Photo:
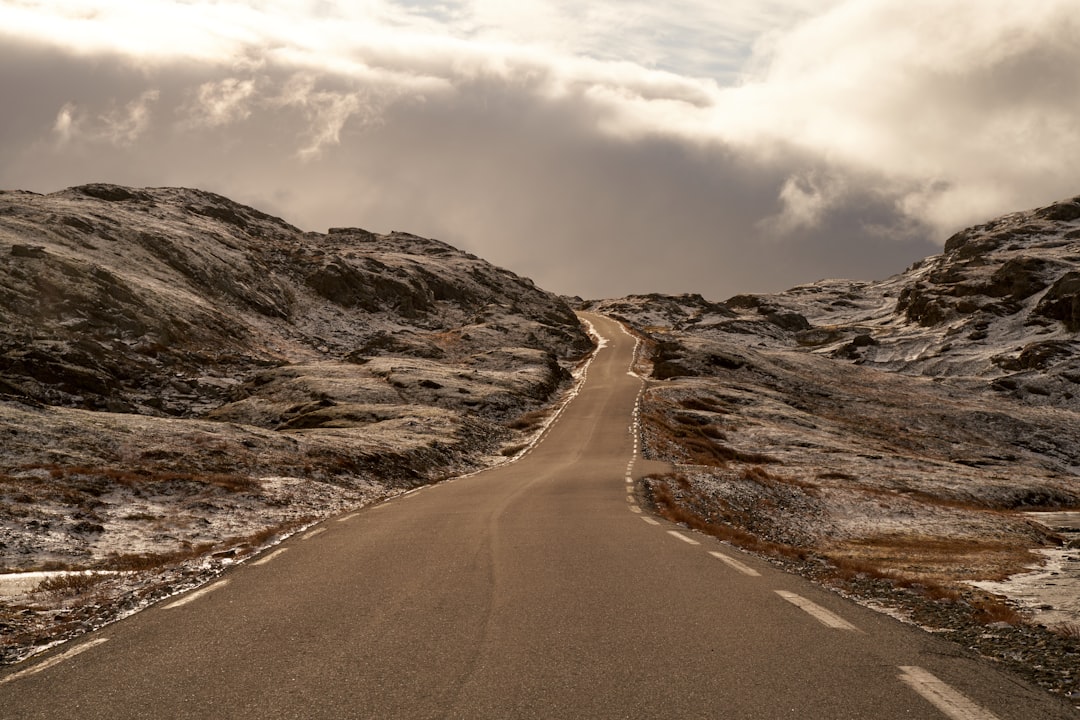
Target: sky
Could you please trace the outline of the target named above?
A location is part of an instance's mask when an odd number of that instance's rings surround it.
[[[882,279],[939,250],[950,234],[972,224],[1080,194],[1080,14],[1077,0],[688,0],[660,3],[641,0],[355,0],[264,0],[0,0],[0,188],[51,192],[86,182],[194,187],[219,193],[314,231],[346,226],[435,237],[530,278],[546,289],[592,299],[640,293],[698,293],[717,301],[743,292],[772,292],[824,278]]]

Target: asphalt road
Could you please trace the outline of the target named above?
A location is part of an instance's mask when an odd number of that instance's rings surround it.
[[[237,566],[214,584],[159,605],[7,671],[0,679],[0,718],[638,718],[907,718],[985,720],[1076,718],[1069,706],[974,657],[955,645],[839,598],[730,547],[652,517],[638,505],[634,478],[651,469],[635,453],[633,417],[642,381],[628,373],[635,342],[610,320],[592,319],[609,344],[597,354],[582,390],[531,453],[511,465],[449,482],[324,522],[254,562]]]

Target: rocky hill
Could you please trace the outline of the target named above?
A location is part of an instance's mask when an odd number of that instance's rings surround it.
[[[385,235],[348,227],[315,234],[212,193],[178,188],[134,189],[98,183],[54,193],[0,192],[0,558],[0,571],[70,568],[132,569],[165,567],[181,560],[242,555],[274,535],[344,507],[490,464],[515,451],[536,429],[592,343],[568,305],[529,281],[437,241],[397,232]]]
[[[698,296],[636,296],[590,304],[631,324],[648,346],[639,371],[651,379],[644,403],[645,453],[676,463],[677,473],[648,481],[655,507],[669,517],[767,555],[922,624],[957,633],[957,638],[1020,667],[1050,688],[1080,694],[1074,669],[1080,608],[1080,386],[1080,197],[1031,211],[1012,214],[958,233],[947,241],[944,251],[883,282],[825,280],[775,294],[741,295],[717,303]],[[971,620],[999,624],[993,632],[966,624]]]

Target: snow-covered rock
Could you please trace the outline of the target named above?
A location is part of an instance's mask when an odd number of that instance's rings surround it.
[[[106,567],[118,554],[167,555],[186,548],[220,545],[277,524],[295,522],[497,461],[504,445],[519,446],[534,418],[568,386],[572,367],[593,345],[567,304],[526,279],[437,241],[397,232],[386,235],[348,227],[315,234],[212,193],[182,188],[130,188],[96,183],[45,195],[17,191],[0,193],[0,455],[0,570],[37,569],[44,565]],[[264,478],[294,478],[285,494]]]
[[[1080,505],[1080,197],[1035,210],[1011,214],[955,234],[941,252],[884,281],[823,280],[774,294],[740,295],[719,303],[696,296],[639,296],[591,302],[587,306],[625,320],[642,335],[648,348],[639,371],[651,378],[643,409],[646,452],[676,463],[677,476],[653,483],[656,496],[705,522],[749,531],[759,540],[825,556],[838,567],[873,568],[917,583],[955,586],[962,581],[998,579],[1040,558],[1029,551],[1071,542],[1066,537],[1032,521],[1021,511],[1075,509]]]

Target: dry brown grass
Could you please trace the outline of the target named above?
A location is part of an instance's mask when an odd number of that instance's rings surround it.
[[[983,624],[1004,623],[1014,625],[1024,623],[1024,617],[999,597],[983,593],[974,595],[966,582],[972,580],[999,580],[1020,570],[1032,560],[1028,547],[1013,543],[960,538],[889,535],[853,540],[826,550],[823,554],[831,566],[825,578],[845,584],[864,577],[888,580],[895,587],[908,589],[932,600],[950,602],[966,601],[971,608],[971,618]]]
[[[972,604],[974,608],[973,617],[976,621],[984,624],[1005,623],[1009,625],[1020,625],[1025,622],[1025,618],[1002,599],[993,597],[986,597],[975,600]]]
[[[36,592],[43,592],[55,598],[65,598],[83,595],[97,587],[108,576],[98,573],[83,571],[49,577],[44,579],[35,589]]]
[[[883,536],[853,540],[824,549],[799,547],[766,540],[739,526],[737,514],[725,511],[720,502],[699,496],[685,477],[676,475],[650,476],[651,500],[658,514],[671,521],[731,543],[746,550],[783,559],[804,560],[813,556],[826,561],[827,566],[815,574],[823,581],[846,585],[868,578],[886,581],[894,587],[914,592],[932,601],[952,603],[967,602],[975,621],[986,624],[1002,622],[1015,625],[1025,621],[1020,614],[1000,598],[986,593],[974,593],[963,581],[978,579],[999,579],[1013,573],[1032,559],[1027,547],[1012,543],[969,539],[910,536]],[[772,474],[759,467],[750,467],[743,471],[743,477],[765,483],[800,484]]]
[[[797,547],[765,540],[733,524],[716,519],[711,519],[688,503],[677,499],[671,483],[677,485],[681,494],[692,492],[688,481],[679,475],[669,476],[654,476],[649,476],[652,481],[648,486],[651,490],[649,498],[658,514],[670,521],[684,525],[689,528],[731,543],[742,548],[768,555],[801,559],[806,557],[805,551]]]
[[[967,538],[931,537],[916,535],[883,535],[853,539],[836,543],[822,550],[824,554],[832,563],[858,563],[898,577],[916,578],[922,582],[951,584],[976,580],[1001,580],[1024,569],[1033,561],[1029,546],[1018,539],[1014,541]]]
[[[727,438],[722,428],[713,424],[700,424],[685,416],[670,416],[658,411],[643,413],[642,421],[662,438],[681,450],[685,464],[698,465],[713,467],[726,467],[729,462],[741,462],[763,464],[778,462],[773,458],[762,453],[742,451],[719,442]]]
[[[526,433],[535,431],[542,427],[549,415],[548,410],[543,409],[539,409],[524,413],[513,420],[507,425],[511,429],[521,431]]]
[[[260,484],[257,479],[244,475],[228,473],[163,471],[145,467],[120,468],[109,466],[62,465],[51,464],[27,466],[23,470],[46,470],[52,480],[69,482],[71,488],[66,491],[52,482],[53,491],[59,493],[79,493],[100,494],[106,490],[105,483],[132,488],[144,487],[155,483],[189,483],[217,487],[229,492],[245,492],[259,489]],[[13,481],[39,486],[44,482],[33,478],[8,478],[9,483]]]
[[[111,554],[96,564],[101,569],[132,571],[147,571],[170,565],[175,565],[189,560],[214,554],[247,555],[274,537],[282,535],[311,521],[314,518],[301,518],[265,528],[246,535],[233,537],[214,543],[187,544],[177,550],[154,553],[141,553]]]
[[[1066,638],[1077,640],[1080,639],[1080,624],[1074,623],[1063,623],[1050,628],[1054,633]]]
[[[819,491],[819,486],[811,482],[795,477],[791,477],[767,470],[759,465],[752,465],[742,469],[740,475],[745,480],[752,481],[767,487],[778,487],[785,486],[797,488],[809,495],[817,495]]]
[[[687,398],[679,401],[679,405],[685,409],[717,413],[725,413],[724,406],[716,400],[712,398],[704,396],[694,396],[696,397]]]

